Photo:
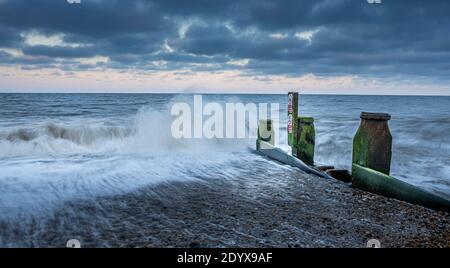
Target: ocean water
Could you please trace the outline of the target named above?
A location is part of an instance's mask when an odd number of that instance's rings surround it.
[[[183,139],[177,140],[172,138],[170,130],[173,119],[170,114],[171,104],[182,101],[192,102],[194,95],[146,94],[0,94],[0,222],[4,224],[14,224],[20,219],[48,215],[69,200],[91,200],[98,197],[128,193],[149,185],[179,181],[193,181],[213,179],[228,179],[238,175],[244,167],[238,163],[263,163],[267,166],[268,174],[254,174],[260,179],[270,181],[270,170],[291,169],[264,159],[253,153],[254,139],[234,140]],[[392,175],[408,182],[450,199],[450,97],[356,96],[341,96],[301,95],[300,100],[300,114],[314,117],[317,134],[316,147],[316,162],[350,169],[351,161],[352,139],[359,125],[359,115],[362,111],[391,113],[392,119],[389,123],[393,139]],[[281,133],[277,144],[286,150],[287,95],[203,95],[203,102],[279,103]]]

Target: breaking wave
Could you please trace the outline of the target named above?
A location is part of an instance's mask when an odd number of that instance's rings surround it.
[[[237,150],[246,144],[241,140],[203,139],[176,139],[172,137],[170,129],[172,118],[165,113],[143,109],[135,117],[128,126],[120,125],[115,125],[111,122],[92,123],[88,125],[81,123],[73,123],[69,124],[50,122],[46,122],[30,128],[23,128],[0,132],[0,157],[28,156],[37,155],[58,155],[95,153],[93,154],[110,153],[122,154],[166,152],[184,150],[204,151],[213,149],[218,150]]]
[[[0,218],[15,218],[24,214],[46,215],[65,202],[75,198],[94,199],[98,196],[121,194],[152,184],[171,181],[184,181],[234,177],[236,173],[236,165],[244,160],[255,159],[255,155],[248,153],[249,140],[179,139],[173,138],[170,131],[172,119],[167,113],[142,108],[136,115],[129,119],[127,123],[120,123],[83,120],[68,123],[44,122],[31,127],[10,130],[0,133],[0,207],[2,211]]]

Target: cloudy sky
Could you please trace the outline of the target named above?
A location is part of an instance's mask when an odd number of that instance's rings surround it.
[[[385,0],[380,4],[370,4],[365,0],[295,0],[277,1],[255,0],[81,0],[81,4],[69,4],[67,0],[0,0],[0,91],[5,92],[242,92],[279,93],[294,89],[307,93],[366,94],[431,94],[450,95],[450,0]]]

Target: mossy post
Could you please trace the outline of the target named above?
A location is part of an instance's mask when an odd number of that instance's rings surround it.
[[[296,144],[292,147],[295,148],[295,152],[294,156],[295,156],[304,162],[309,165],[314,165],[315,140],[315,134],[314,119],[310,117],[299,117],[297,121],[297,135]]]
[[[437,210],[450,212],[450,201],[441,197],[435,195],[426,191],[378,171],[363,167],[357,164],[352,164],[352,186],[357,188],[387,197],[393,198]]]
[[[261,149],[259,148],[260,144],[259,141],[264,141],[270,143],[271,145],[275,145],[275,136],[274,129],[272,124],[272,120],[268,119],[269,120],[260,120],[258,126],[258,131],[257,150]]]
[[[363,112],[361,115],[361,123],[353,141],[353,158],[352,163],[357,165],[375,170],[388,175],[390,174],[390,169],[392,153],[392,137],[389,129],[388,122],[391,118],[390,114],[376,113],[369,113]]]
[[[298,108],[298,104],[299,94],[294,92],[290,92],[289,94],[288,92],[288,128],[287,126],[288,132],[288,145],[292,147],[294,153],[294,148],[296,143],[297,135],[297,128]]]

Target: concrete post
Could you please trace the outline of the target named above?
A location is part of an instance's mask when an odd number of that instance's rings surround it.
[[[272,126],[272,120],[268,119],[270,120],[260,120],[258,126],[258,131],[257,150],[261,149],[259,148],[260,144],[259,141],[262,141],[270,143],[271,145],[275,145],[275,136],[274,129]]]
[[[361,115],[361,122],[358,130],[354,138],[353,145],[353,158],[352,163],[381,172],[388,175],[390,174],[390,170],[392,151],[392,137],[389,129],[388,122],[391,118],[390,114],[372,113],[365,113],[364,111]]]
[[[314,165],[315,140],[315,134],[314,119],[310,117],[299,117],[297,125],[297,135],[296,144],[292,147],[295,147],[295,152],[294,156],[295,156],[304,162],[309,165]]]

